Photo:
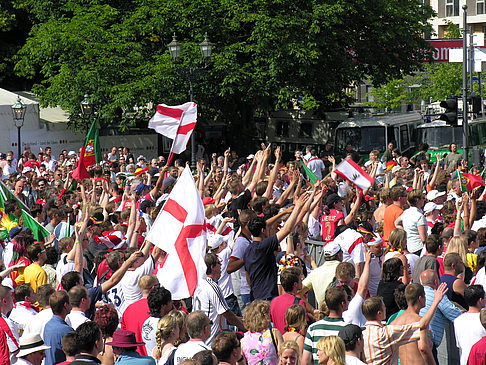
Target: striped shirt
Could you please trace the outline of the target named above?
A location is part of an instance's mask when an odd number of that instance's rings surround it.
[[[316,345],[321,337],[333,335],[337,335],[340,329],[348,323],[344,322],[343,318],[332,318],[326,317],[316,322],[309,327],[304,341],[304,351],[312,352],[312,357],[314,365],[318,365],[317,349]]]
[[[230,310],[221,290],[217,283],[208,276],[206,279],[199,282],[193,297],[193,306],[194,310],[201,310],[209,317],[212,322],[211,333],[210,337],[205,341],[208,346],[210,345],[218,333],[219,333],[224,329],[226,329],[226,318],[221,315]]]
[[[415,341],[418,341],[420,337],[420,329],[419,322],[403,325],[387,325],[374,321],[370,321],[365,324],[366,329],[363,331],[364,353],[367,364],[380,365],[398,365],[399,346]]]

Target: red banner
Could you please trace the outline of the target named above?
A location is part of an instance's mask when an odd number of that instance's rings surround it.
[[[433,62],[449,62],[449,49],[462,49],[463,43],[463,39],[434,39],[432,40],[427,40],[430,44],[435,50],[433,53]],[[478,48],[486,50],[486,47],[474,47]]]

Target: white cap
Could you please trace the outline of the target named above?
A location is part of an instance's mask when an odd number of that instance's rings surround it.
[[[70,151],[69,151],[67,155],[69,156],[67,157],[74,157],[76,156],[76,152],[72,150]]]
[[[255,157],[254,154],[251,154],[247,156],[248,161],[249,160],[254,158]]]
[[[217,248],[224,242],[224,238],[222,235],[218,234],[215,233],[207,236],[208,247],[212,249],[216,249]]]
[[[430,213],[435,210],[441,210],[443,206],[444,205],[438,205],[433,202],[429,202],[425,204],[424,209],[424,213],[426,214]]]
[[[336,255],[340,250],[341,252],[341,248],[339,244],[333,241],[329,242],[324,246],[324,255],[327,256],[332,256]]]
[[[143,155],[139,155],[137,159],[137,161],[144,160],[145,160],[145,157]]]
[[[446,192],[440,192],[437,190],[432,190],[428,192],[426,197],[427,199],[427,200],[431,201],[437,198],[446,194]]]
[[[395,165],[392,169],[392,173],[396,173],[398,171],[402,168],[400,165]]]
[[[383,241],[381,237],[379,236],[377,236],[367,243],[367,245],[372,245],[381,244],[379,243],[383,244]]]
[[[28,167],[24,167],[22,171],[22,173],[25,173],[33,171],[33,169],[31,167],[27,166]]]

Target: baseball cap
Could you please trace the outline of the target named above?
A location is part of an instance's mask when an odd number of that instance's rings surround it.
[[[214,204],[215,202],[216,201],[212,198],[210,197],[206,197],[202,199],[202,202],[204,206],[208,205],[209,204]]]
[[[365,221],[366,222],[361,222],[358,226],[358,227],[357,231],[363,234],[369,234],[375,237],[376,237],[375,233],[373,232],[373,228],[371,224],[370,223]]]
[[[326,204],[329,205],[330,205],[339,201],[341,201],[343,200],[339,195],[335,193],[330,193],[326,198]]]
[[[446,194],[446,192],[440,192],[437,190],[432,190],[428,192],[426,197],[427,199],[427,200],[431,201],[437,198]]]
[[[143,191],[147,188],[149,188],[149,186],[142,183],[140,184],[138,184],[135,191],[137,192],[135,193],[141,195]]]
[[[68,152],[67,156],[70,157],[76,157],[76,152],[72,150]]]
[[[209,248],[211,249],[215,249],[219,247],[224,241],[224,237],[222,235],[218,234],[214,233],[216,234],[208,235],[207,242]]]
[[[163,187],[165,188],[175,184],[177,180],[173,177],[172,176],[168,176],[164,179],[163,183]]]
[[[93,225],[98,225],[104,222],[104,217],[102,213],[97,213],[99,212],[95,213],[90,217],[88,221],[87,227],[89,227]]]
[[[324,255],[327,256],[332,256],[336,255],[340,250],[341,252],[341,248],[339,244],[333,241],[331,241],[324,246]]]
[[[12,161],[13,159],[13,157],[9,155],[7,155],[6,160],[8,161]]]
[[[392,173],[396,173],[398,171],[402,168],[400,165],[395,165],[392,169]]]
[[[424,213],[427,214],[433,211],[434,210],[441,210],[443,206],[444,205],[440,205],[433,203],[435,202],[428,202],[424,207]]]
[[[247,159],[250,160],[254,158],[255,157],[254,154],[251,154],[247,156]]]
[[[354,324],[348,324],[348,325],[341,327],[341,328],[338,333],[338,337],[340,337],[346,345],[362,337],[362,331],[365,329],[362,327],[360,327]]]

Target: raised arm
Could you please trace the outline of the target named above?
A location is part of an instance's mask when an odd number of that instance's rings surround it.
[[[167,164],[166,166],[159,170],[159,176],[155,186],[150,192],[155,201],[156,197],[157,198],[161,188],[162,187],[165,174],[167,172],[168,168]]]
[[[276,180],[278,173],[282,154],[281,153],[280,146],[277,146],[275,150],[275,164],[270,174],[268,181],[268,185],[266,190],[263,196],[270,200],[272,196],[273,190],[273,186]]]
[[[441,283],[435,292],[434,299],[430,307],[422,318],[420,319],[419,324],[421,329],[427,329],[431,320],[433,317],[438,306],[448,289],[446,283]]]
[[[349,225],[355,218],[359,208],[360,204],[361,204],[362,194],[357,188],[356,191],[356,199],[349,214],[344,218],[344,223],[345,225]]]
[[[294,227],[296,223],[297,217],[300,211],[307,200],[308,198],[308,194],[304,192],[295,202],[295,206],[291,214],[285,223],[281,230],[279,230],[276,234],[277,238],[279,242],[283,240],[292,230]]]

